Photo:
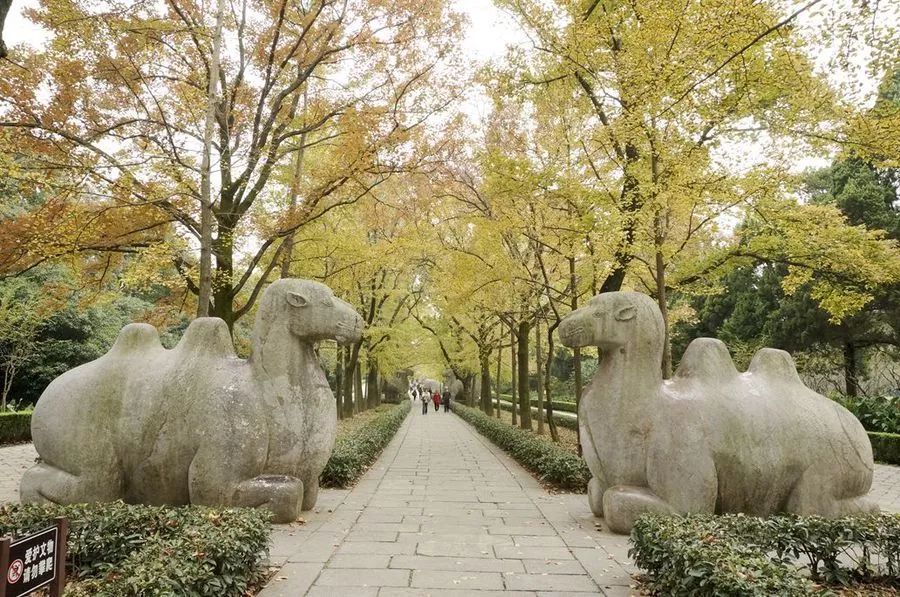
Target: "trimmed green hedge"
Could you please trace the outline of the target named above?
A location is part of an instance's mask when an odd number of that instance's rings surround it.
[[[553,417],[558,426],[563,427],[577,431],[578,429],[578,424],[576,419],[564,416]],[[513,404],[501,401],[501,409],[511,413],[512,405]],[[532,407],[532,416],[535,417],[537,411],[536,407]],[[555,402],[554,407],[555,409]]]
[[[188,595],[202,597],[241,597],[264,578],[265,572],[262,563],[268,552],[268,541],[271,530],[270,515],[267,511],[254,509],[217,509],[202,507],[161,507],[116,503],[68,505],[0,505],[0,536],[26,534],[45,527],[56,517],[65,516],[71,522],[66,560],[74,582],[66,588],[66,597],[120,597],[124,595]]]
[[[353,484],[377,458],[396,433],[409,412],[411,401],[406,400],[385,412],[380,414],[351,434],[337,438],[333,452],[320,477],[320,485],[324,487],[335,487],[346,488]]]
[[[562,400],[554,397],[553,402],[553,406],[554,410],[562,411],[577,414],[577,405],[572,400]],[[511,394],[500,393],[501,399],[511,402],[512,398]],[[538,407],[539,402],[536,398],[532,398],[531,403],[533,407]]]
[[[32,411],[22,411],[18,412],[0,412],[0,445],[4,444],[25,442],[31,440],[31,421]]]
[[[577,492],[585,492],[591,475],[583,460],[558,445],[542,440],[529,431],[522,430],[490,417],[479,410],[458,404],[454,408],[454,412],[495,444],[509,453],[514,459],[537,475],[543,481],[562,489]]]
[[[900,434],[867,432],[872,445],[875,460],[879,462],[896,465],[900,465]]]
[[[900,583],[900,515],[875,515],[828,519],[817,517],[780,516],[766,519],[740,515],[715,516],[705,515],[674,516],[646,515],[639,518],[632,531],[629,555],[645,573],[649,588],[655,593],[669,595],[714,595],[729,596],[758,595],[813,595],[821,592],[810,580],[836,585],[878,582]],[[806,565],[805,572],[798,564]]]

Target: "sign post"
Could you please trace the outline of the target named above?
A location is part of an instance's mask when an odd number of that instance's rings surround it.
[[[68,532],[68,521],[64,518],[57,518],[55,525],[13,541],[9,538],[0,539],[0,597],[22,597],[45,587],[49,588],[51,597],[61,597],[65,584],[65,549]]]

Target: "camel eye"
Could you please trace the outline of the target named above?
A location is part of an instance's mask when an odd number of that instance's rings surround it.
[[[291,306],[296,307],[304,307],[308,306],[308,300],[302,294],[292,292],[287,294],[287,301]]]
[[[602,317],[604,313],[602,312],[604,311],[597,309],[599,310],[594,311],[593,313],[593,317],[598,318]]]
[[[636,308],[633,306],[628,306],[623,308],[616,312],[615,317],[616,321],[628,321],[632,319],[636,316]]]

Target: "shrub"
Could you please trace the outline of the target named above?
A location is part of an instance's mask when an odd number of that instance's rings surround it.
[[[410,402],[405,399],[402,403],[379,415],[349,435],[337,438],[333,452],[320,477],[320,484],[324,487],[348,487],[358,479],[377,458],[381,452],[394,436],[408,413],[410,408]]]
[[[495,444],[509,453],[514,459],[537,475],[543,481],[562,489],[578,492],[584,492],[591,475],[585,463],[577,456],[557,445],[540,439],[530,432],[516,428],[496,419],[489,417],[481,411],[458,404],[453,408],[457,414]]]
[[[892,433],[884,433],[870,432],[868,433],[872,446],[875,460],[880,462],[889,464],[900,465],[900,434]]]
[[[262,560],[267,554],[267,544],[271,528],[268,511],[253,509],[216,509],[204,507],[163,507],[116,503],[66,505],[0,505],[0,535],[22,535],[46,527],[53,518],[63,515],[69,519],[70,529],[67,552],[67,563],[76,582],[66,589],[66,595],[108,597],[127,595],[147,595],[242,596],[263,578]]]
[[[21,411],[17,412],[0,412],[0,445],[11,443],[25,442],[31,440],[31,419],[32,411]]]
[[[889,396],[852,397],[840,395],[834,399],[846,408],[859,419],[867,431],[882,433],[900,434],[900,398]]]
[[[675,516],[646,515],[639,518],[632,531],[629,555],[639,567],[646,571],[649,588],[656,593],[672,595],[810,595],[819,592],[810,580],[842,585],[883,580],[885,575],[895,582],[900,578],[900,515],[876,515],[829,519],[818,517],[781,516],[765,519],[739,515],[717,516],[703,515]],[[797,566],[798,559],[807,567],[808,578]]]

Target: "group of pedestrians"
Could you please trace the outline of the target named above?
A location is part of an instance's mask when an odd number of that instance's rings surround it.
[[[449,389],[445,389],[442,395],[438,390],[431,391],[428,387],[414,380],[410,385],[408,395],[413,403],[417,400],[421,402],[422,408],[422,414],[427,414],[429,402],[433,403],[435,412],[439,411],[442,403],[444,407],[444,412],[449,412],[450,408],[451,396]]]

